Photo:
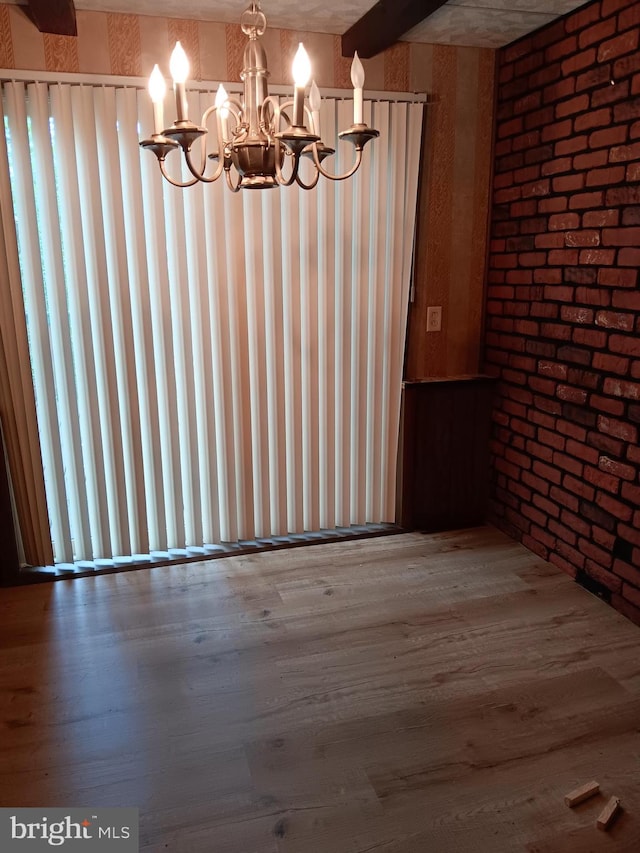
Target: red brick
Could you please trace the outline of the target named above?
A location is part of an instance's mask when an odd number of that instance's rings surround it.
[[[555,233],[541,234],[537,234],[535,237],[535,247],[538,249],[548,249],[561,248],[565,246],[565,235],[560,232],[553,232]]]
[[[640,400],[640,384],[634,383],[611,377],[605,377],[603,389],[605,393],[613,396],[636,400]]]
[[[581,247],[588,246],[598,246],[600,243],[600,235],[599,231],[585,229],[581,231],[570,232],[565,235],[565,246],[572,246]]]
[[[576,228],[580,227],[580,219],[579,214],[572,212],[564,212],[566,213],[557,214],[550,216],[548,226],[550,230],[564,230]]]
[[[505,188],[497,189],[494,193],[494,200],[495,204],[501,204],[519,199],[522,192],[520,186],[510,186]]]
[[[557,193],[570,192],[582,189],[585,184],[585,175],[579,172],[568,175],[563,175],[553,179],[553,191]]]
[[[573,477],[569,474],[566,474],[562,481],[564,488],[589,501],[593,500],[595,493],[594,487],[588,484],[584,480]]]
[[[612,184],[619,183],[625,179],[625,166],[614,166],[606,168],[594,169],[588,172],[586,178],[586,186],[600,186],[605,185],[609,186]]]
[[[603,199],[603,191],[595,191],[593,192],[588,192],[575,195],[570,198],[569,205],[570,209],[574,210],[577,209],[601,207]],[[614,193],[614,190],[609,191]],[[613,204],[618,203],[614,201]]]
[[[618,263],[622,266],[627,266],[636,267],[640,266],[640,249],[632,248],[623,248],[619,251],[618,258]]]
[[[575,89],[575,79],[570,77],[565,77],[545,87],[543,94],[543,99],[545,104],[549,104],[562,98],[566,98],[574,93]]]
[[[600,149],[583,154],[576,155],[573,160],[573,167],[577,170],[584,170],[591,169],[595,167],[603,166],[608,163],[609,152],[605,149]]]
[[[549,124],[554,118],[554,109],[552,105],[549,105],[525,115],[525,129],[528,130],[536,128],[541,128]]]
[[[617,373],[623,375],[627,374],[629,366],[629,359],[604,353],[594,353],[593,360],[593,368],[605,371],[609,373]]]
[[[594,211],[587,211],[583,216],[583,227],[597,227],[614,226],[618,224],[619,218],[619,211],[616,209],[605,209]]]
[[[591,536],[594,542],[611,553],[614,546],[616,537],[611,533],[593,524]]]
[[[522,197],[525,198],[548,195],[550,191],[550,182],[548,178],[525,184],[522,187]]]
[[[571,118],[560,121],[551,123],[542,128],[541,133],[541,142],[547,142],[567,138],[572,134],[573,127]],[[623,135],[622,139],[618,140],[620,142],[624,140],[625,136]]]
[[[584,478],[599,489],[610,492],[614,495],[618,493],[620,482],[619,478],[588,465],[584,467]]]
[[[607,17],[617,11],[633,4],[636,0],[603,0],[601,12],[601,17]]]
[[[613,565],[613,569],[616,574],[638,587],[640,588],[640,569],[637,562],[636,565],[631,565],[619,559],[615,559]],[[624,483],[623,490],[629,485]]]
[[[565,379],[567,374],[567,369],[566,365],[561,364],[554,362],[540,360],[537,366],[538,372],[542,375],[557,379]]]
[[[566,157],[564,158],[559,158],[548,161],[542,164],[541,170],[542,176],[552,175],[569,171],[572,167],[572,163],[571,158]],[[604,161],[606,163],[606,157]]]
[[[589,139],[589,146],[592,148],[608,147],[624,142],[626,139],[627,130],[626,126],[614,126],[604,129],[595,131],[590,134]]]
[[[631,97],[622,103],[618,104],[614,107],[614,122],[617,123],[633,120],[640,117],[640,98],[636,97]]]
[[[562,57],[575,53],[577,46],[577,40],[575,36],[570,36],[562,40],[547,48],[545,55],[545,61],[550,62]]]
[[[598,271],[598,283],[602,285],[614,287],[634,287],[637,279],[637,271],[630,269],[617,269],[603,269]],[[626,307],[624,304],[617,307]]]
[[[564,385],[559,385],[556,392],[556,396],[561,399],[567,401],[581,404],[586,402],[587,394],[584,390]]]
[[[586,150],[588,143],[588,136],[584,135],[573,135],[569,138],[559,140],[555,145],[554,152],[556,156],[563,156],[581,151]]]
[[[626,173],[626,180],[630,182],[640,180],[640,163],[632,163],[627,166]]]
[[[532,272],[529,270],[519,270],[508,270],[506,274],[506,282],[509,284],[514,284],[527,285],[532,283]],[[515,288],[511,288],[511,297],[515,299]]]
[[[534,272],[534,281],[537,284],[560,284],[563,280],[562,270],[556,269],[536,269]]]
[[[529,385],[535,392],[551,395],[555,394],[556,383],[550,379],[538,376],[530,376],[528,380]]]
[[[558,432],[579,441],[584,441],[586,438],[586,430],[569,421],[566,421],[562,419],[557,419],[555,428],[556,428]]]
[[[636,3],[632,3],[629,8],[621,12],[618,18],[618,27],[620,31],[633,27],[636,27],[640,25],[640,6]]]
[[[623,597],[629,601],[635,608],[640,608],[640,590],[634,587],[627,583],[623,583],[622,592]]]
[[[558,306],[548,302],[534,302],[529,309],[532,317],[544,317],[545,320],[558,320]]]
[[[599,468],[604,471],[622,479],[630,481],[634,481],[636,474],[636,469],[633,467],[603,455],[599,458],[598,463]]]
[[[614,416],[621,416],[624,412],[624,405],[618,400],[613,400],[608,397],[592,394],[590,400],[590,407]]]
[[[618,313],[610,311],[599,311],[596,316],[596,324],[604,327],[626,331],[632,331],[634,326],[634,317],[630,314]]]
[[[533,489],[537,492],[544,495],[548,494],[550,486],[548,482],[540,477],[537,476],[528,471],[522,471],[522,482]]]
[[[530,131],[517,136],[513,140],[513,150],[517,152],[536,147],[540,141],[540,130],[536,131]]]
[[[572,334],[572,341],[575,343],[592,348],[600,348],[605,346],[606,342],[606,333],[592,330],[580,327],[575,327]]]
[[[579,116],[575,119],[574,126],[574,131],[577,133],[599,127],[607,127],[611,122],[611,109],[606,107],[596,110],[590,110],[589,112]]]
[[[616,27],[616,22],[614,18],[601,21],[594,25],[584,30],[579,34],[578,41],[579,48],[583,48],[604,40],[614,34]]]
[[[629,309],[636,311],[640,311],[640,292],[636,291],[619,291],[617,290],[613,292],[613,306],[617,308]],[[620,272],[636,273],[635,271],[629,270],[624,270]],[[634,274],[633,284],[635,284],[635,276]]]
[[[615,254],[614,250],[594,249],[585,249],[580,251],[579,264],[612,265],[614,262]]]
[[[580,74],[576,79],[576,91],[579,92],[602,85],[609,82],[610,76],[609,66],[595,66]]]
[[[518,255],[518,261],[521,266],[531,267],[544,266],[547,262],[547,254],[544,252],[529,252]]]
[[[513,179],[515,183],[521,183],[530,182],[536,180],[540,177],[540,169],[539,165],[532,165],[516,170],[513,174]]]
[[[640,608],[636,607],[630,602],[618,595],[612,594],[611,601],[612,606],[632,622],[637,625],[640,625]]]
[[[594,465],[598,464],[599,451],[592,447],[588,446],[581,441],[576,441],[571,438],[567,442],[566,451],[572,456],[576,456],[584,462],[589,462]]]
[[[640,225],[640,206],[632,206],[626,208],[623,210],[622,223],[624,225]]]
[[[580,551],[596,563],[598,567],[611,567],[613,560],[612,555],[586,539],[581,539],[578,543],[578,547]],[[619,590],[621,583],[620,579],[607,571],[606,576],[607,585],[612,584],[616,591]],[[603,583],[602,575],[597,578]]]
[[[534,215],[537,211],[537,203],[534,199],[524,201],[516,201],[511,204],[510,209],[510,213],[511,217],[528,216]]]
[[[596,497],[596,504],[612,515],[623,521],[631,520],[632,510],[610,495],[604,494],[598,494]],[[619,529],[619,534],[624,535],[620,530]],[[630,537],[626,536],[624,537],[628,539]]]
[[[578,249],[564,249],[560,250],[556,249],[557,250],[550,250],[548,254],[548,262],[550,266],[558,265],[563,266],[570,265],[574,265],[578,263]]]
[[[577,497],[566,492],[558,486],[551,486],[549,492],[549,496],[557,503],[575,512],[577,512],[579,506],[579,502]]]
[[[638,29],[633,29],[601,44],[597,53],[597,59],[598,63],[602,63],[617,57],[636,50],[638,46]]]
[[[554,431],[541,428],[539,428],[537,433],[539,442],[560,451],[564,450],[566,439]]]
[[[630,186],[612,188],[606,192],[606,202],[607,206],[635,204],[640,204],[640,187]]]
[[[596,53],[595,48],[589,48],[579,53],[575,53],[571,56],[563,61],[562,66],[562,73],[565,75],[571,75],[593,64],[595,60]]]
[[[576,299],[577,303],[600,306],[608,306],[610,303],[610,293],[609,293],[598,288],[584,287],[578,287],[576,290]]]
[[[590,525],[581,518],[568,510],[563,510],[561,513],[561,519],[563,523],[580,534],[587,536],[590,534]]]
[[[610,162],[615,162],[640,159],[640,142],[628,145],[624,145],[612,147],[609,152],[609,158]]]
[[[561,309],[561,318],[568,322],[582,324],[591,324],[593,321],[594,313],[592,309],[581,307],[563,305]]]
[[[590,390],[594,390],[599,387],[601,378],[598,373],[580,368],[572,367],[568,371],[568,379],[571,384]]]
[[[620,438],[625,441],[633,442],[637,442],[637,427],[619,420],[614,420],[603,415],[598,415],[598,430],[609,435]]]
[[[605,104],[612,104],[618,101],[628,98],[629,94],[629,80],[619,82],[614,81],[603,87],[594,91],[591,96],[591,107],[594,109]]]
[[[557,286],[550,285],[544,287],[544,300],[551,300],[569,302],[573,301],[574,295],[574,288],[565,285]]]
[[[604,229],[602,233],[602,244],[608,246],[633,246],[635,247],[640,245],[640,227],[619,227],[621,228]]]
[[[511,136],[517,133],[521,133],[523,129],[523,117],[517,117],[508,122],[504,122],[499,125],[497,133],[499,138],[502,138],[507,136]]]
[[[564,278],[567,283],[586,284],[594,284],[597,276],[597,272],[593,267],[587,266],[569,266],[564,269]]]
[[[595,21],[600,20],[600,9],[598,4],[589,4],[576,12],[565,19],[566,28],[567,32],[574,32],[583,28]]]

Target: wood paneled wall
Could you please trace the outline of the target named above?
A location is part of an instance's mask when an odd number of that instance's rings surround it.
[[[406,379],[434,378],[478,373],[480,364],[487,239],[488,205],[491,178],[492,134],[494,107],[495,51],[487,49],[433,45],[415,45],[412,59],[420,58],[421,81],[435,102],[428,107],[423,142],[423,168],[419,204],[419,219],[415,261],[415,287],[410,311],[406,366]],[[442,331],[426,333],[428,306],[442,306]]]

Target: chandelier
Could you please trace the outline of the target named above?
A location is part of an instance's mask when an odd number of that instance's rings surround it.
[[[351,68],[351,78],[354,89],[353,125],[339,133],[340,139],[351,143],[355,149],[354,164],[345,174],[336,175],[325,169],[323,162],[336,151],[322,142],[320,131],[320,93],[314,80],[310,86],[308,104],[305,98],[307,85],[311,77],[311,63],[301,42],[293,61],[294,98],[281,104],[268,94],[267,81],[268,75],[266,55],[260,39],[266,29],[266,18],[257,2],[252,2],[241,18],[241,27],[248,40],[244,53],[241,77],[245,87],[242,102],[228,96],[223,86],[219,86],[213,105],[206,109],[198,126],[189,119],[185,85],[189,74],[189,60],[178,41],[169,61],[176,101],[176,121],[169,127],[163,129],[163,105],[167,83],[156,64],[149,80],[149,92],[153,103],[154,131],[150,138],[140,142],[140,146],[155,153],[163,177],[176,187],[189,187],[199,182],[211,183],[219,179],[224,171],[228,186],[234,192],[244,189],[261,189],[296,184],[308,190],[316,186],[321,175],[329,180],[340,181],[351,177],[361,164],[364,145],[380,133],[363,122],[363,99],[364,69],[356,51]],[[165,162],[168,154],[181,148],[191,177],[188,181],[177,181],[167,173]],[[309,184],[299,176],[302,156],[313,164],[315,172]],[[208,154],[205,137],[210,133],[216,144]],[[193,146],[201,139],[199,155]]]

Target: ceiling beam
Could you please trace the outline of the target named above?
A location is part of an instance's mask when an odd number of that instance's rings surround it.
[[[342,53],[344,57],[352,56],[356,50],[361,58],[371,58],[393,44],[403,35],[443,5],[447,0],[380,0],[361,18],[346,31],[342,37]]]
[[[53,34],[77,36],[76,14],[73,0],[28,0],[27,8],[29,16],[40,32]]]

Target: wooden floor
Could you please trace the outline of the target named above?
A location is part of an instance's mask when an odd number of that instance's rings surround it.
[[[0,806],[137,806],[141,811],[141,850],[174,853],[471,853],[640,851],[640,630],[556,570],[491,528],[436,535],[405,534],[0,591]],[[592,778],[600,782],[602,795],[571,810],[564,805],[563,794]],[[611,794],[621,798],[624,810],[609,834],[595,828],[597,815]]]

